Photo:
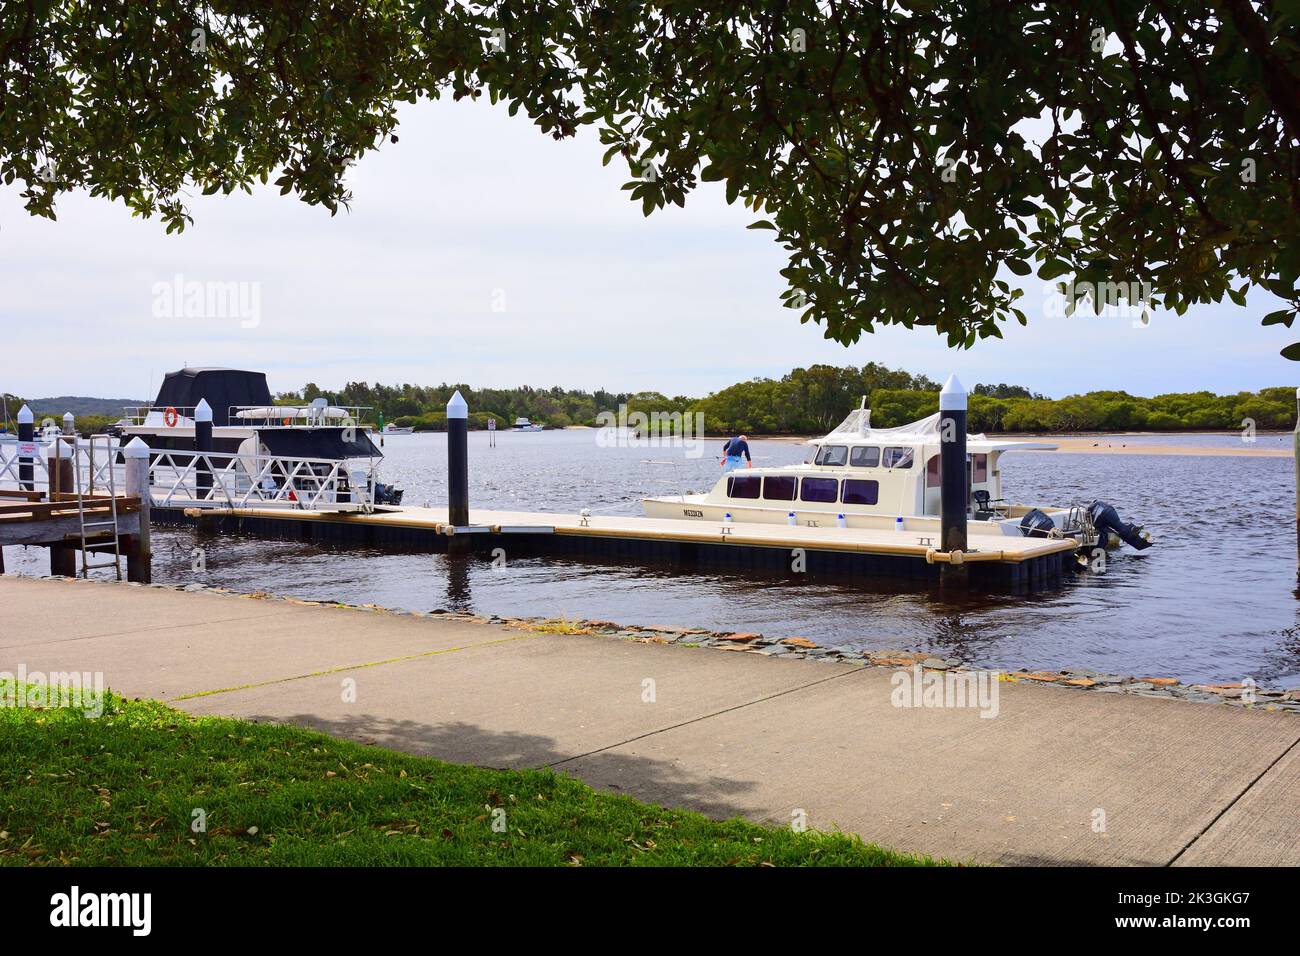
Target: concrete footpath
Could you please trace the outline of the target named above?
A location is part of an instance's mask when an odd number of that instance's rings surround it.
[[[1000,682],[997,717],[983,718],[977,708],[904,708],[891,702],[893,670],[588,636],[553,634],[496,624],[107,583],[0,578],[0,671],[98,671],[119,694],[165,700],[188,712],[294,723],[355,740],[488,767],[552,767],[601,788],[656,803],[781,825],[803,816],[812,828],[849,831],[893,849],[998,864],[1300,865],[1300,720],[1295,715],[1121,694],[1078,693],[1050,687]]]

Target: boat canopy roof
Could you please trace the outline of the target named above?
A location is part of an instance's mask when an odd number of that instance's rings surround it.
[[[229,413],[231,406],[271,405],[271,396],[264,373],[226,368],[185,368],[166,374],[154,404],[156,408],[174,407],[188,416],[201,400],[206,400],[212,411],[214,427],[223,427],[231,424]]]
[[[878,444],[918,446],[940,443],[940,412],[906,425],[889,428],[875,428],[870,425],[870,409],[860,408],[854,410],[834,429],[824,437],[809,441],[813,445],[834,444]],[[967,434],[967,452],[982,453],[999,452],[1017,449],[1054,450],[1059,446],[1047,442],[990,440],[983,433]]]

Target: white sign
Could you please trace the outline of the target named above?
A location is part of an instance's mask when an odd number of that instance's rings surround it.
[[[492,431],[496,430],[496,419],[488,419],[488,430]]]
[[[35,457],[37,453],[37,443],[34,441],[20,441],[17,443],[18,455],[25,457]]]

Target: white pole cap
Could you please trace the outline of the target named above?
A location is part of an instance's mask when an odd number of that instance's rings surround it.
[[[954,410],[967,410],[967,392],[955,375],[950,375],[943,387],[939,397],[940,411]]]
[[[63,416],[63,421],[66,423],[74,423],[75,419],[73,414],[69,412]]]
[[[70,444],[66,442],[60,437],[56,437],[51,443],[49,449],[49,457],[58,459],[63,458],[69,458],[73,457],[73,450]]]
[[[213,412],[206,400],[201,398],[194,411],[194,420],[197,422],[211,422],[213,419]]]
[[[23,404],[17,414],[17,422],[21,424],[30,424],[34,422],[34,415],[27,404]]]
[[[467,419],[468,415],[468,407],[459,390],[456,390],[446,406],[446,412],[447,418]]]
[[[150,447],[138,436],[132,439],[127,445],[123,447],[122,451],[123,457],[135,459],[147,458],[150,453]]]

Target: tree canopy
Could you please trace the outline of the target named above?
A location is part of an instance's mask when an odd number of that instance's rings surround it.
[[[447,95],[503,101],[557,139],[590,124],[630,172],[626,188],[647,212],[684,201],[700,181],[719,181],[787,251],[785,304],[845,344],[881,324],[933,327],[954,346],[1001,334],[1000,323],[1033,317],[1007,273],[1060,283],[1072,306],[1116,298],[1184,312],[1192,303],[1244,300],[1249,286],[1264,287],[1288,303],[1263,320],[1290,326],[1300,306],[1300,0],[1025,3],[1018,0],[817,0],[658,0],[509,0],[435,3],[416,0],[105,0],[95,3],[18,0],[0,5],[0,181],[18,185],[30,213],[53,217],[58,194],[82,188],[181,230],[190,221],[185,192],[228,193],[266,182],[333,211],[348,204],[347,166],[395,135],[398,104]]]

